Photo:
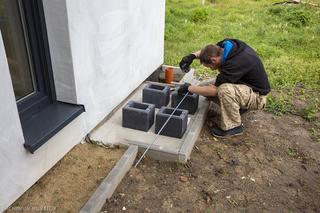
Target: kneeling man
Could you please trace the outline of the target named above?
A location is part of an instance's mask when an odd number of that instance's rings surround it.
[[[243,110],[258,110],[263,109],[266,103],[266,96],[270,91],[269,81],[263,65],[257,54],[252,48],[242,41],[235,39],[226,39],[219,42],[215,45],[209,44],[202,49],[182,58],[180,63],[180,67],[183,71],[188,72],[190,66],[194,59],[199,59],[201,64],[213,70],[219,70],[215,83],[207,86],[199,86],[191,85],[187,83],[181,86],[178,93],[186,93],[187,91],[208,97],[217,97],[221,110],[221,121],[220,128],[213,128],[210,133],[217,137],[223,137],[243,134],[243,130],[240,113]]]

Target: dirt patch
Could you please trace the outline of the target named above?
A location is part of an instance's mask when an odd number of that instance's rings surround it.
[[[23,212],[41,212],[40,209],[46,207],[46,212],[79,212],[82,206],[83,206],[100,183],[106,176],[115,164],[121,157],[125,150],[123,149],[108,149],[95,145],[86,143],[84,144],[78,144],[62,159],[50,170],[35,184],[27,191],[14,203],[9,208],[6,212],[12,212],[19,209]]]
[[[209,118],[200,136],[192,153],[190,161],[185,165],[177,163],[161,162],[146,158],[136,169],[131,169],[118,188],[111,199],[107,200],[103,210],[107,212],[118,212],[124,210],[128,212],[262,212],[320,212],[320,144],[313,139],[308,131],[312,124],[297,116],[287,115],[277,117],[265,112],[249,112],[243,115],[243,120],[246,132],[241,136],[228,139],[219,140],[209,135],[209,125],[212,125]]]

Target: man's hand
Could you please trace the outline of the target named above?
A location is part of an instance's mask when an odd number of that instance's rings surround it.
[[[197,57],[195,58],[199,58],[202,50],[198,50],[198,51],[191,53],[193,54]]]
[[[183,57],[180,63],[179,64],[180,67],[182,71],[186,72],[186,73],[190,71],[190,66],[195,58],[196,58],[196,55],[194,54],[190,54],[190,55]]]
[[[187,93],[188,92],[189,92],[188,88],[190,88],[188,87],[192,85],[189,83],[185,83],[179,87],[178,92],[179,95],[183,95]]]

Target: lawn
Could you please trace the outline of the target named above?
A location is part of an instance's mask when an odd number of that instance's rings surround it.
[[[256,0],[228,0],[222,1],[207,0],[204,6],[200,0],[167,0],[166,7],[165,46],[165,64],[177,65],[183,56],[201,48],[207,44],[217,42],[225,38],[237,38],[244,41],[256,50],[262,59],[269,77],[273,92],[268,98],[268,110],[276,114],[280,114],[288,112],[293,112],[312,120],[319,111],[320,71],[320,7],[312,6],[308,4],[290,5],[273,5],[272,3],[278,1]],[[216,75],[217,73],[201,66],[197,60],[192,66],[196,68],[198,77],[203,78]],[[298,98],[308,103],[296,110],[293,101]],[[320,5],[320,1],[315,0],[311,3]]]
[[[146,157],[137,168],[131,169],[119,186],[111,199],[108,199],[103,209],[106,212],[118,212],[124,209],[128,212],[320,212],[320,100],[320,7],[297,5],[272,5],[272,1],[229,0],[221,1],[207,0],[205,5],[201,5],[201,0],[166,0],[165,63],[177,66],[183,56],[201,48],[207,44],[214,43],[227,37],[237,38],[243,40],[255,49],[262,58],[272,86],[272,91],[268,98],[267,111],[248,112],[241,116],[245,130],[243,135],[230,138],[218,139],[211,136],[210,131],[217,116],[213,110],[209,111],[205,124],[191,154],[190,160],[185,164],[174,162],[160,162]],[[202,67],[196,60],[192,65],[197,71],[199,79],[213,77],[218,73]]]

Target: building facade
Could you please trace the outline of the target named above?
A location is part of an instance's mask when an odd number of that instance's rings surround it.
[[[0,104],[0,211],[4,210],[28,189],[72,148],[78,143],[157,68],[163,63],[165,6],[165,0],[0,0],[0,26],[1,30],[0,47]]]

